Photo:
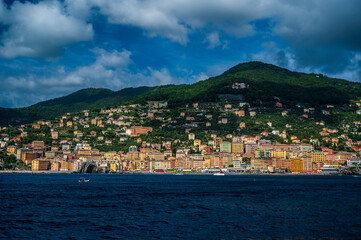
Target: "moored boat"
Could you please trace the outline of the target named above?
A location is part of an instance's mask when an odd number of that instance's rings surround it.
[[[89,179],[81,178],[77,181],[80,182],[89,182],[90,180]]]
[[[217,176],[222,176],[226,175],[222,172],[217,172],[219,173],[215,173],[212,175]]]

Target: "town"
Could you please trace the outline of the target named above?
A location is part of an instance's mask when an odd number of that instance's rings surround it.
[[[292,108],[285,106],[276,97],[274,109],[252,108],[249,103],[227,98],[223,101],[215,103],[200,103],[196,102],[180,107],[169,107],[167,101],[149,101],[144,104],[131,104],[105,109],[93,109],[75,113],[68,113],[51,120],[40,120],[30,124],[25,124],[18,127],[1,127],[1,150],[0,165],[2,170],[13,171],[29,170],[33,171],[99,173],[214,173],[218,172],[235,173],[306,173],[310,174],[327,173],[338,173],[347,168],[349,172],[358,173],[361,162],[360,154],[361,138],[361,122],[357,121],[361,113],[361,102],[357,101],[350,104],[347,110],[341,110],[332,105],[317,107],[296,106]],[[334,125],[329,124],[326,120],[343,113],[345,117]],[[234,83],[231,88],[243,88],[248,87],[243,83]]]

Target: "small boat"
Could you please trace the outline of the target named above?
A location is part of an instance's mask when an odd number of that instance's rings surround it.
[[[183,175],[183,173],[177,172],[179,173],[175,173],[174,175]]]
[[[217,172],[219,173],[215,173],[212,175],[217,176],[222,176],[226,175],[222,172]]]
[[[81,178],[77,181],[80,182],[89,182],[90,180],[89,179]]]

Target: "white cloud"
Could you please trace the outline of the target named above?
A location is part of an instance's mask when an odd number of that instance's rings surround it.
[[[43,100],[62,96],[83,88],[91,87],[100,88],[107,88],[117,90],[128,87],[151,86],[165,85],[175,83],[179,83],[181,80],[172,76],[170,72],[166,68],[156,69],[149,67],[135,73],[129,69],[129,65],[135,65],[131,59],[131,54],[128,50],[116,51],[118,50],[108,51],[99,48],[91,51],[97,56],[93,64],[81,66],[67,73],[63,66],[58,66],[56,71],[50,77],[44,77],[33,74],[28,76],[10,77],[3,81],[4,91],[0,96],[6,92],[9,96],[4,99],[0,102],[1,106],[8,106],[17,107],[30,105]]]
[[[209,76],[204,72],[202,72],[196,75],[191,76],[190,79],[190,83],[194,83],[200,81],[208,79],[211,76]]]
[[[83,16],[89,16],[90,9],[94,7],[98,8],[100,13],[106,16],[111,24],[119,24],[132,26],[141,28],[151,37],[159,36],[164,37],[181,44],[185,44],[189,41],[188,35],[193,32],[203,28],[210,27],[216,30],[220,30],[232,35],[239,37],[244,37],[249,36],[255,33],[254,28],[249,22],[257,19],[268,6],[268,1],[259,1],[262,3],[255,3],[251,0],[241,1],[232,0],[224,1],[211,1],[201,0],[197,1],[185,0],[176,0],[172,1],[162,0],[149,1],[133,0],[109,0],[105,1],[97,0],[90,0],[85,3],[83,0],[75,4],[74,1],[68,0],[65,4],[69,12]]]
[[[93,35],[92,26],[85,23],[92,20],[92,14],[101,14],[107,17],[109,23],[125,25],[141,28],[150,37],[160,36],[185,45],[189,42],[189,34],[199,31],[204,33],[211,48],[220,45],[216,35],[220,32],[240,38],[251,36],[258,32],[253,22],[260,19],[269,19],[274,24],[271,30],[273,34],[279,35],[295,47],[304,46],[342,46],[350,50],[361,49],[361,16],[357,11],[360,7],[361,3],[357,0],[342,1],[336,0],[304,1],[300,2],[279,0],[242,0],[218,0],[214,1],[202,0],[175,0],[171,1],[165,0],[144,1],[140,0],[79,0],[75,1],[65,0],[66,2],[46,1],[35,4],[16,2],[11,6],[11,10],[5,10],[3,4],[0,5],[0,12],[6,12],[0,20],[5,24],[9,24],[10,29],[1,36],[1,41],[4,46],[0,50],[0,54],[4,57],[29,56],[33,57],[52,56],[57,55],[63,46],[66,46],[75,42],[91,40]]]
[[[167,69],[164,68],[160,70],[153,70],[152,68],[148,68],[149,72],[149,76],[147,76],[148,79],[150,84],[154,86],[155,85],[167,85],[173,83],[174,83],[175,78],[172,77]]]
[[[262,37],[279,37],[285,41],[285,47],[280,47],[274,42],[266,42],[259,53],[248,54],[244,59],[251,60],[260,60],[296,70],[328,72],[333,71],[335,76],[347,76],[351,79],[361,79],[360,63],[361,39],[361,15],[358,11],[361,5],[361,1],[355,0],[343,1],[339,0],[299,1],[271,0],[217,0],[213,1],[203,0],[156,0],[152,1],[132,0],[72,0],[58,1],[52,0],[35,3],[15,1],[8,10],[1,0],[0,5],[0,23],[8,27],[0,34],[0,57],[13,58],[21,56],[30,57],[51,57],[58,56],[64,47],[82,41],[90,41],[94,34],[91,23],[96,13],[105,16],[109,23],[125,25],[140,28],[150,37],[162,37],[184,45],[189,43],[191,34],[197,32],[203,33],[209,48],[227,47],[228,42],[224,40],[227,34],[238,39],[262,32]],[[79,67],[69,73],[61,66],[49,77],[39,76],[31,73],[25,77],[9,78],[1,85],[4,90],[24,92],[35,102],[42,96],[59,96],[83,87],[105,87],[116,89],[131,86],[168,84],[188,79],[192,82],[197,81],[210,75],[216,75],[239,62],[230,59],[228,63],[220,63],[212,67],[205,73],[194,76],[189,72],[184,71],[181,79],[175,79],[167,69],[144,68],[139,74],[129,70],[129,66],[133,64],[130,51],[125,50],[109,52],[101,49],[93,49],[94,53],[97,57],[95,62],[89,65]],[[256,27],[255,20],[268,19],[272,23],[266,34]],[[43,95],[29,93],[41,89]],[[16,102],[14,95],[11,99]],[[327,65],[328,69],[322,68]]]
[[[214,48],[222,44],[221,43],[219,36],[219,33],[217,32],[212,32],[206,36],[205,42],[209,43],[208,48]]]
[[[67,14],[60,3],[56,1],[42,2],[37,4],[14,2],[10,10],[4,10],[0,21],[9,27],[0,37],[0,42],[2,46],[0,48],[0,56],[6,58],[12,58],[20,56],[33,57],[53,57],[57,56],[61,53],[62,47],[81,41],[90,41],[93,37],[93,32],[92,25],[88,24],[78,19]]]

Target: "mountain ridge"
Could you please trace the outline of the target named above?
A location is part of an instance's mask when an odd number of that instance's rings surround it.
[[[38,119],[56,117],[67,112],[76,112],[91,108],[102,108],[114,106],[127,102],[143,104],[147,101],[156,100],[168,101],[170,105],[178,106],[196,101],[203,102],[218,102],[220,95],[236,95],[244,97],[245,101],[256,107],[273,107],[276,100],[288,105],[304,104],[308,105],[331,104],[341,105],[348,103],[351,99],[361,99],[361,84],[341,79],[330,78],[321,74],[295,72],[270,64],[255,61],[236,65],[218,76],[209,78],[192,84],[169,85],[150,87],[124,88],[118,91],[114,91],[104,88],[88,88],[77,91],[66,96],[45,101],[23,108],[0,108],[0,125],[18,125],[22,123],[28,123]],[[231,87],[234,82],[246,84],[247,88],[235,89]]]

